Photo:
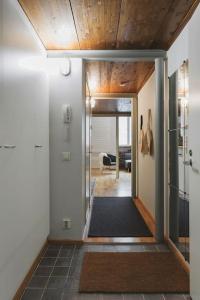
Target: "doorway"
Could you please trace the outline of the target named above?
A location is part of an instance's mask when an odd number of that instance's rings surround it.
[[[92,196],[97,197],[132,197],[132,175],[131,171],[132,145],[132,99],[120,98],[118,99],[94,99],[95,106],[92,108],[91,123],[91,190]]]
[[[92,97],[91,128],[91,196],[93,200],[92,213],[88,237],[92,238],[101,237],[111,237],[120,238],[145,236],[150,237],[152,235],[136,206],[134,202],[134,198],[132,186],[136,186],[135,176],[132,176],[133,169],[136,169],[136,160],[131,158],[136,156],[137,145],[133,145],[138,140],[134,137],[137,135],[136,125],[137,121],[137,111],[134,112],[134,99],[118,97],[107,99]]]
[[[134,212],[130,218],[138,223],[142,222],[143,230],[133,233],[127,232],[123,233],[116,229],[117,233],[105,233],[91,234],[90,230],[97,201],[99,204],[97,210],[100,211],[104,203],[107,208],[110,203],[110,209],[108,218],[111,220],[111,215],[117,202],[122,198],[123,204],[128,200],[130,205],[124,217],[115,212],[114,216],[128,224],[127,219],[129,208],[136,205],[138,179],[137,177],[138,169],[137,159],[138,155],[138,122],[137,93],[111,93],[111,86],[106,93],[105,83],[102,79],[105,75],[103,71],[100,80],[95,79],[97,76],[94,70],[96,64],[99,73],[101,72],[102,64],[105,66],[105,62],[100,61],[97,65],[95,61],[90,65],[91,69],[86,69],[88,89],[88,95],[90,106],[90,148],[89,152],[90,172],[90,216],[92,216],[88,225],[89,237],[99,238],[103,237],[112,238],[131,238],[135,239],[143,237],[153,238],[153,234],[142,213],[136,207],[135,211],[137,212],[134,218]],[[132,64],[137,68],[131,75],[134,79],[135,73],[142,75],[141,67],[151,66],[151,75],[154,68],[154,63],[136,63],[128,63],[129,69]],[[126,86],[133,82],[135,85],[135,80],[126,81],[121,79],[119,85]],[[144,112],[145,120],[145,131],[146,129],[146,113],[148,118],[148,113],[151,107],[146,107]],[[99,220],[100,227],[105,223],[101,213]],[[142,87],[146,82],[144,77],[138,86]],[[98,88],[99,83],[102,90],[94,92],[94,87]],[[105,225],[107,228],[115,226],[113,221],[113,224]],[[112,205],[111,202],[112,198],[116,198]],[[105,80],[107,80],[113,76],[107,76]],[[115,74],[115,81],[117,81],[117,74]],[[121,211],[118,203],[117,209]],[[152,85],[154,90],[156,85]],[[147,98],[149,102],[149,92]],[[122,63],[124,69],[125,63]],[[90,73],[92,68],[92,77]],[[110,65],[113,69],[113,64]],[[120,79],[120,72],[118,74]]]
[[[154,202],[152,206],[148,204],[148,198],[144,202],[147,208],[145,212],[141,199],[137,197],[138,193],[138,167],[137,162],[139,149],[137,142],[141,129],[145,134],[149,123],[152,124],[146,120],[152,119],[148,117],[151,110],[148,103],[150,98],[154,97],[155,105],[155,111],[159,117],[157,121],[162,124],[156,127],[155,136],[155,142],[159,135],[159,142],[162,138],[163,122],[160,117],[163,116],[163,102],[163,80],[164,76],[163,59],[154,59],[150,58],[149,61],[141,62],[140,59],[136,62],[121,62],[117,61],[115,69],[115,62],[111,59],[98,61],[90,60],[86,62],[86,73],[88,89],[87,94],[88,97],[87,102],[92,106],[97,107],[98,101],[107,101],[107,106],[111,99],[115,100],[119,98],[131,98],[135,100],[131,102],[135,108],[132,112],[138,114],[138,94],[155,71],[153,79],[148,83],[148,88],[145,89],[141,96],[144,103],[145,109],[142,113],[145,121],[142,129],[138,118],[130,118],[134,124],[132,126],[136,131],[134,136],[132,130],[132,135],[135,139],[135,143],[132,142],[133,150],[131,154],[131,173],[132,180],[131,195],[130,199],[136,206],[144,222],[147,226],[150,232],[149,236],[152,242],[155,242],[154,235],[161,241],[163,237],[163,203],[164,199],[162,186],[164,185],[163,181],[163,165],[161,164],[163,152],[160,142],[156,144],[155,153],[155,157],[152,157],[152,162],[154,166],[153,170],[149,174],[156,179],[155,190],[155,197],[152,198]],[[89,190],[90,194],[89,207],[89,213],[87,217],[92,215],[94,210],[94,205],[96,178],[98,174],[92,173],[93,158],[91,159],[93,152],[99,152],[87,147],[90,166],[90,181]],[[111,115],[102,113],[101,116],[93,115],[91,108],[90,115],[90,146],[92,142],[93,118],[114,117]],[[119,166],[119,156],[110,153],[102,152],[103,154],[115,156],[115,161],[116,167],[112,171],[115,175],[115,181],[121,170],[117,166]],[[135,93],[118,92],[118,87],[126,86],[130,87],[133,85],[138,86]],[[122,80],[121,73],[130,75],[130,79]],[[142,235],[127,235],[127,237],[137,238],[142,238]],[[152,155],[151,151],[147,151],[142,155]],[[119,68],[120,63],[122,65],[123,73]],[[149,208],[153,210],[152,214],[147,211]],[[89,229],[90,217],[86,227]],[[148,163],[147,156],[143,160]],[[112,170],[112,166],[109,166],[108,171]],[[145,190],[146,183],[141,187]],[[116,118],[116,123],[119,122],[119,118]],[[119,81],[116,89],[116,81]],[[96,157],[99,162],[99,157],[97,154]],[[87,68],[89,61],[90,69]],[[110,81],[109,89],[107,85]],[[126,216],[122,218],[126,221]],[[130,168],[127,168],[129,174]],[[103,223],[102,217],[100,223]],[[113,70],[112,74],[108,73]],[[117,144],[119,149],[119,143],[115,143]],[[154,216],[154,220],[150,217]],[[145,74],[148,68],[148,73]],[[133,162],[136,165],[132,166]],[[140,175],[144,174],[140,172]],[[158,80],[156,85],[156,80]],[[104,196],[103,194],[98,194]],[[119,140],[119,132],[118,137]]]

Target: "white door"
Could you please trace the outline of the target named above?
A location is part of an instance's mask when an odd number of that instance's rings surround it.
[[[195,12],[195,13],[190,22],[189,27],[189,147],[192,151],[192,167],[189,168],[189,176],[190,184],[189,182],[190,204],[190,235],[191,247],[190,251],[191,263],[191,295],[193,300],[200,300],[200,38],[200,6]]]

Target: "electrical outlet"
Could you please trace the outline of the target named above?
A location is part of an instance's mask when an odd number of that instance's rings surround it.
[[[71,159],[71,153],[69,152],[62,152],[62,156],[64,161],[70,161]]]
[[[71,224],[72,222],[70,218],[63,218],[63,228],[66,229],[70,229],[71,228]]]

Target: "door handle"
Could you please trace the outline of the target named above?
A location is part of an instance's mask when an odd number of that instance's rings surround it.
[[[185,161],[182,163],[186,166],[191,166],[192,168],[192,159],[187,160],[189,161]]]
[[[44,146],[36,144],[35,147],[36,148],[42,148]]]

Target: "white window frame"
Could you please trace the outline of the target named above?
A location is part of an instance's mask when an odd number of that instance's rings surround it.
[[[126,118],[127,122],[127,138],[126,136],[127,143],[125,144],[119,144],[120,147],[124,147],[122,146],[126,147],[131,146],[131,116],[119,116],[119,120],[121,118]],[[119,137],[120,135],[120,125],[119,127]]]

